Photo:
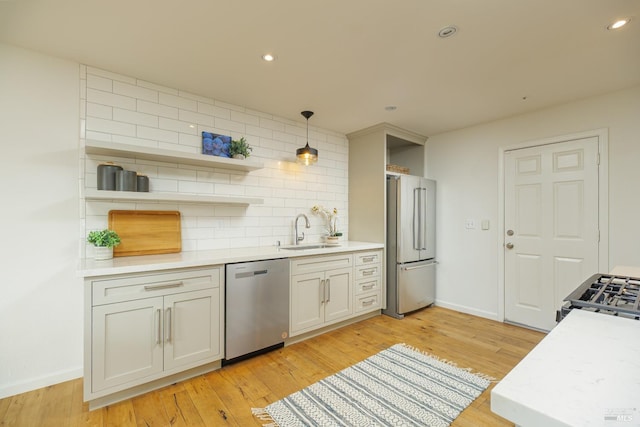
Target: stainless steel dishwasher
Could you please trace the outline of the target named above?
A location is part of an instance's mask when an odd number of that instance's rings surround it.
[[[289,259],[284,259],[269,260],[231,264],[226,264],[225,347],[225,364],[244,359],[251,356],[283,346],[289,332]]]

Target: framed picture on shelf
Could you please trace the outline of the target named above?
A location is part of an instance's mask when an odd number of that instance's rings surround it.
[[[229,151],[231,143],[231,136],[217,134],[203,131],[202,134],[202,154],[211,155],[222,157],[230,157]]]

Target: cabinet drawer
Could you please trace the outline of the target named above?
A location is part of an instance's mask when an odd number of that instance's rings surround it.
[[[374,277],[376,278],[367,279],[356,282],[355,290],[355,294],[358,295],[365,294],[363,293],[377,292],[381,290],[381,277]]]
[[[364,279],[381,276],[381,264],[373,264],[371,265],[362,265],[356,267],[356,275],[355,279],[357,280]]]
[[[316,256],[292,259],[291,262],[291,275],[323,271],[348,267],[353,267],[353,255],[349,253],[347,254],[323,256]]]
[[[373,264],[377,263],[381,263],[382,259],[382,251],[369,251],[367,252],[360,252],[355,254],[355,262],[356,266],[363,265]]]
[[[380,292],[369,294],[358,296],[356,299],[354,312],[356,313],[375,310],[381,308],[381,301]]]
[[[199,269],[179,270],[165,273],[130,275],[120,278],[114,278],[99,280],[92,280],[90,284],[92,293],[92,306],[139,299],[205,289],[220,287],[222,280],[222,269],[218,267],[205,269]]]

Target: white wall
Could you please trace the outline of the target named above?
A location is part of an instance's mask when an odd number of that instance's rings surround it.
[[[497,247],[503,233],[497,228],[498,212],[498,148],[525,142],[607,127],[609,142],[609,268],[618,265],[640,265],[640,222],[637,217],[640,210],[640,177],[638,173],[640,161],[640,86],[631,89],[591,98],[519,116],[429,137],[427,144],[427,176],[438,180],[437,211],[437,256],[439,260],[437,283],[437,304],[492,318],[498,316],[498,276],[498,258],[503,253]],[[490,219],[491,229],[487,231],[465,229],[465,219]]]
[[[297,122],[145,81],[137,78],[84,66],[81,70],[81,121],[86,124],[86,139],[198,153],[202,150],[202,131],[228,135],[236,139],[244,136],[253,148],[250,159],[264,163],[264,169],[246,172],[99,156],[87,156],[84,175],[87,188],[96,188],[96,167],[102,161],[113,161],[127,169],[148,174],[151,191],[244,196],[264,198],[264,204],[241,207],[172,203],[86,202],[86,230],[107,228],[109,209],[126,209],[180,210],[182,218],[182,248],[187,251],[236,247],[269,246],[279,240],[283,244],[293,244],[293,222],[297,214],[306,213],[313,227],[305,231],[305,242],[320,241],[326,230],[326,219],[311,214],[310,208],[315,204],[338,209],[340,229],[348,239],[348,142],[345,135],[315,127],[311,117],[309,127],[309,144],[319,150],[319,162],[309,168],[295,163],[295,151],[306,144],[306,126],[303,116]],[[84,249],[91,257],[93,248],[88,244]]]
[[[183,250],[272,245],[279,239],[284,245],[292,241],[294,217],[300,212],[308,214],[313,229],[305,230],[309,241],[320,240],[325,231],[325,219],[312,215],[310,209],[316,203],[340,210],[340,229],[348,239],[348,141],[344,135],[310,125],[309,143],[319,150],[320,162],[308,168],[295,164],[295,150],[306,143],[306,125],[301,115],[299,121],[289,120],[122,75],[0,44],[0,151],[3,161],[0,170],[3,206],[1,213],[5,243],[0,250],[3,279],[0,283],[0,398],[82,376],[83,352],[83,282],[76,274],[79,258],[92,253],[85,240],[87,230],[105,228],[109,209],[174,209],[182,211]],[[264,163],[265,168],[251,173],[162,163],[84,156],[84,138],[195,152],[201,151],[201,131],[205,130],[246,138],[254,148],[251,158]],[[192,204],[86,202],[79,197],[84,186],[96,188],[96,167],[101,160],[113,160],[128,168],[149,174],[152,190],[244,196],[264,198],[266,203],[245,208]]]
[[[0,249],[1,274],[0,287],[0,397],[81,376],[82,356],[82,283],[75,273],[78,260],[78,197],[79,65],[73,63],[0,44],[0,174],[2,205],[1,213],[3,242]]]

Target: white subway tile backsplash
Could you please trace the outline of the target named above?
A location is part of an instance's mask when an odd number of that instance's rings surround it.
[[[259,121],[259,126],[263,128],[268,129],[275,131],[281,132],[285,132],[285,124],[268,118],[262,117],[261,117]]]
[[[179,91],[179,96],[183,98],[192,100],[204,103],[212,104],[213,105],[215,101],[213,99],[188,92],[180,90]]]
[[[157,91],[158,92],[163,92],[169,94],[175,95],[179,95],[179,91],[178,90],[159,85],[143,80],[137,79],[136,81],[136,85],[145,88]]]
[[[173,107],[143,100],[137,100],[137,111],[141,112],[155,115],[160,117],[164,117],[172,119],[178,119],[179,111],[178,107]]]
[[[248,125],[255,126],[259,126],[260,119],[258,116],[250,114],[240,112],[232,111],[231,114],[230,120]]]
[[[135,78],[130,77],[104,70],[88,66],[87,67],[87,77],[90,75],[94,75],[104,77],[110,79],[132,84],[135,84],[136,80]]]
[[[158,127],[159,120],[158,116],[134,111],[117,108],[113,108],[113,120],[123,122],[134,124],[142,125],[152,127]]]
[[[159,103],[163,105],[174,107],[181,109],[197,112],[197,101],[180,97],[175,95],[159,92]]]
[[[179,140],[178,132],[165,130],[161,129],[138,125],[137,130],[136,136],[142,138],[171,143],[178,144]]]
[[[88,88],[98,89],[102,91],[111,92],[113,91],[113,80],[109,78],[102,77],[91,74],[87,75],[86,84]]]
[[[158,102],[159,95],[158,91],[149,89],[132,84],[115,81],[113,83],[113,92],[119,94],[131,97],[136,99],[145,100],[151,102]]]
[[[244,136],[253,148],[250,159],[263,163],[264,168],[249,172],[106,156],[89,156],[83,160],[84,170],[80,181],[89,188],[96,188],[96,168],[99,161],[112,160],[126,168],[149,175],[151,192],[175,192],[254,197],[264,199],[263,204],[245,206],[143,202],[86,202],[82,213],[86,226],[105,227],[109,209],[148,209],[177,210],[181,212],[183,232],[183,250],[202,250],[206,249],[273,245],[278,239],[284,244],[292,243],[293,221],[299,212],[310,216],[312,228],[305,231],[308,241],[318,241],[325,232],[325,220],[311,214],[310,208],[315,204],[338,207],[341,217],[340,224],[346,234],[348,227],[348,141],[343,134],[314,127],[310,128],[309,143],[320,150],[320,161],[315,165],[306,168],[295,163],[295,150],[306,144],[306,126],[302,120],[287,119],[114,73],[87,67],[86,75],[81,73],[81,123],[86,123],[86,138],[103,141],[197,153],[202,151],[202,130],[231,136],[236,139]]]
[[[87,102],[92,102],[105,105],[127,109],[132,110],[136,110],[136,102],[135,98],[133,98],[117,94],[115,94],[94,89],[88,88],[87,91]]]
[[[136,126],[131,124],[109,120],[93,117],[87,117],[86,123],[86,127],[87,131],[94,131],[113,134],[131,136],[136,136]]]
[[[212,116],[205,114],[190,111],[181,109],[179,112],[179,120],[193,124],[196,124],[208,126],[214,126],[214,119]]]
[[[179,144],[183,146],[194,148],[196,150],[189,150],[194,152],[201,153],[202,151],[202,138],[201,133],[196,131],[195,135],[183,133],[179,133]]]
[[[227,108],[224,108],[219,106],[201,102],[198,102],[198,112],[212,116],[221,118],[225,119],[229,119],[231,111]]]
[[[100,104],[93,103],[88,101],[85,105],[86,105],[86,116],[95,117],[109,120],[113,119],[113,107],[108,106]]]

